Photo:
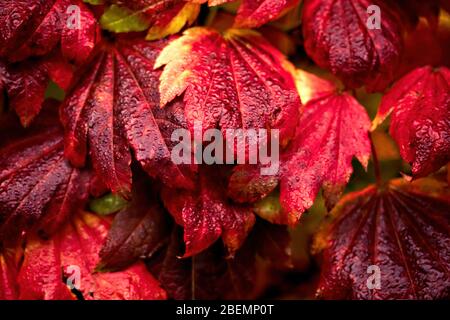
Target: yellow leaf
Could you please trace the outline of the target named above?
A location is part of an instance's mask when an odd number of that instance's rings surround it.
[[[186,3],[176,16],[171,19],[169,23],[164,25],[159,25],[156,23],[150,28],[146,37],[146,40],[155,40],[163,38],[169,35],[174,34],[180,31],[183,27],[187,25],[191,25],[196,19],[200,11],[200,5],[191,3]]]

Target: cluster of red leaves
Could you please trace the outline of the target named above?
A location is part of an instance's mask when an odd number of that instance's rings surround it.
[[[0,119],[0,299],[136,299],[191,298],[256,298],[270,268],[287,269],[290,265],[289,236],[284,225],[295,226],[322,188],[326,204],[336,218],[317,238],[316,248],[323,249],[322,275],[318,293],[322,298],[444,298],[450,296],[449,225],[450,202],[447,183],[434,180],[427,189],[422,179],[414,183],[393,181],[372,187],[339,200],[353,172],[353,157],[367,168],[371,152],[370,117],[350,89],[362,88],[384,93],[372,130],[392,114],[390,132],[399,146],[402,158],[412,165],[413,178],[426,177],[450,162],[450,74],[447,50],[440,42],[450,33],[425,38],[443,51],[427,60],[416,57],[407,37],[414,37],[424,16],[431,30],[438,30],[440,8],[448,8],[447,1],[327,0],[242,0],[230,29],[223,31],[197,26],[167,37],[196,22],[202,3],[217,7],[231,0],[187,0],[85,1],[99,6],[85,4],[80,0],[29,0],[16,3],[0,0],[0,108],[4,93],[7,98]],[[205,129],[279,129],[282,149],[278,176],[262,176],[258,165],[178,165],[171,160],[172,131],[181,128],[193,131],[196,121]],[[297,69],[270,43],[256,31],[235,28],[257,28],[286,14],[302,2],[301,25],[305,52],[319,66],[333,73],[345,86]],[[100,196],[109,191],[131,201],[111,220],[84,211],[89,198]],[[367,266],[376,264],[386,271],[384,292],[368,291],[365,280]],[[278,189],[280,209],[263,215],[253,205]],[[50,79],[67,92],[63,103],[43,102]],[[382,10],[381,29],[367,28],[367,8],[375,3]],[[74,265],[81,269],[81,285],[71,290],[66,284]],[[73,23],[72,8],[77,8],[80,20]],[[125,34],[100,33],[100,24],[104,29]],[[147,42],[139,32],[148,30]],[[232,284],[233,290],[222,290]]]

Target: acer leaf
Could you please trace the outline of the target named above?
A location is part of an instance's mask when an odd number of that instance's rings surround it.
[[[175,6],[156,19],[152,26],[147,33],[146,40],[156,40],[178,32],[183,29],[183,27],[192,25],[195,21],[200,12],[200,4],[185,2],[187,3],[181,3]]]
[[[385,187],[378,189],[373,185],[362,191],[349,194],[335,207],[331,214],[333,218],[316,239],[316,250],[323,250],[323,260],[322,273],[317,296],[327,299],[441,299],[448,298],[450,287],[450,254],[449,250],[450,212],[450,194],[447,184],[427,177],[410,183],[400,179],[389,182]],[[369,278],[368,266],[375,266],[379,268],[380,288],[368,289]]]
[[[196,19],[200,11],[200,6],[199,1],[169,0],[158,1],[152,0],[146,0],[142,1],[127,2],[119,1],[112,1],[113,3],[105,12],[102,16],[100,21],[103,28],[110,31],[118,33],[136,31],[143,31],[149,29],[146,40],[157,40],[178,32],[185,26],[191,25]]]
[[[340,93],[335,91],[308,102],[298,124],[295,138],[282,157],[280,185],[280,201],[286,212],[290,215],[291,220],[294,216],[298,219],[301,214],[312,205],[321,186],[329,207],[334,206],[353,172],[352,163],[352,158],[356,157],[365,168],[367,165],[371,150],[368,132],[370,128],[370,120],[364,107],[360,105],[356,99],[347,93]]]
[[[169,227],[168,222],[165,216],[165,212],[158,202],[155,188],[150,187],[148,181],[138,177],[140,172],[135,174],[132,197],[131,203],[117,214],[114,219],[106,241],[100,252],[100,262],[97,268],[102,270],[119,269],[127,266],[133,263],[140,258],[149,258],[159,249],[165,244],[169,233]]]
[[[4,64],[0,61],[0,78],[3,78],[3,85],[6,90],[9,101],[9,106],[15,110],[19,117],[23,126],[29,126],[32,121],[41,110],[45,97],[45,93],[50,80],[54,81],[62,88],[67,88],[71,82],[72,76],[72,68],[68,64],[64,62],[61,56],[57,54],[52,54],[47,57],[38,59],[28,60],[21,63],[12,65]]]
[[[285,228],[258,221],[248,239],[232,258],[228,257],[225,249],[218,243],[199,254],[192,257],[180,259],[179,256],[183,254],[183,240],[180,232],[176,228],[172,233],[167,248],[147,262],[149,269],[156,275],[162,286],[167,292],[170,297],[178,300],[183,299],[256,299],[266,287],[272,269],[267,267],[290,268],[291,264],[290,255],[290,239],[289,234]]]
[[[415,177],[423,177],[437,170],[450,161],[450,123],[447,119],[450,119],[450,69],[443,67],[434,69],[429,66],[416,69],[398,81],[383,98],[377,116],[374,121],[374,128],[392,112],[390,132],[400,148],[400,153],[403,159],[412,164],[412,172]]]
[[[71,62],[79,66],[80,66],[87,62],[91,54],[101,39],[101,34],[100,27],[93,13],[80,1],[74,1],[77,7],[69,6],[66,10],[66,16],[64,17],[63,26],[61,33],[61,49],[63,56]],[[77,8],[80,8],[78,16]]]
[[[199,179],[197,183],[197,190],[192,191],[178,190],[173,190],[165,187],[162,191],[162,198],[165,206],[172,215],[178,224],[184,227],[184,240],[187,247],[183,257],[188,257],[197,254],[212,245],[215,241],[221,237],[231,256],[241,246],[255,222],[255,218],[250,208],[231,203],[226,197],[226,192],[224,186],[220,184],[223,179],[217,172],[218,168],[203,167],[199,174]]]
[[[282,55],[255,32],[231,29],[223,36],[211,29],[198,27],[186,30],[181,37],[170,42],[162,51],[156,61],[155,68],[165,66],[160,79],[161,106],[165,105],[184,92],[185,111],[188,127],[193,130],[195,121],[201,123],[204,130],[219,127],[223,130],[234,128],[275,128],[280,130],[280,140],[283,145],[290,139],[294,131],[300,102],[291,74],[283,68],[287,62]]]
[[[238,10],[234,25],[235,28],[256,28],[278,18],[288,11],[288,10],[293,8],[300,3],[300,0],[243,0]],[[235,0],[209,0],[208,2],[210,6],[215,6],[234,1]]]
[[[1,128],[0,133],[2,139],[0,150],[0,239],[19,235],[24,231],[34,229],[48,235],[57,230],[67,217],[84,204],[88,194],[89,172],[74,168],[64,159],[63,150],[63,135],[53,111],[49,107],[49,112],[43,114],[33,127],[27,130],[21,129],[16,122],[15,131],[7,127]]]
[[[305,49],[309,56],[321,67],[329,70],[343,81],[348,88],[356,88],[366,85],[370,91],[382,91],[393,79],[394,71],[398,64],[402,49],[402,31],[396,13],[382,1],[356,0],[305,0],[303,10],[303,32]],[[380,29],[368,27],[369,17],[367,10],[370,5],[378,5],[381,10]]]
[[[94,16],[80,0],[30,0],[14,2],[7,0],[0,0],[0,57],[5,58],[12,62],[23,60],[32,56],[40,56],[48,54],[60,43],[62,51],[68,57],[79,63],[85,61],[94,47],[99,34],[99,30]],[[80,18],[77,22],[78,14]]]
[[[127,197],[131,189],[131,162],[130,147],[133,151],[136,158],[149,175],[160,177],[165,184],[178,187],[192,187],[190,166],[176,166],[171,160],[170,151],[174,143],[169,139],[174,129],[185,127],[182,105],[181,101],[175,101],[163,111],[159,108],[158,83],[160,72],[153,70],[154,61],[165,41],[149,42],[138,40],[119,40],[113,43],[102,43],[91,64],[86,66],[80,78],[66,99],[61,109],[61,120],[65,129],[65,154],[74,166],[84,166],[88,152],[97,175],[109,189]]]
[[[333,83],[300,70],[296,75],[302,101],[306,104],[297,126],[296,134],[287,148],[281,155],[280,171],[277,177],[280,187],[280,199],[283,210],[277,210],[277,214],[271,215],[269,221],[277,223],[294,225],[304,211],[311,207],[322,186],[329,209],[334,206],[353,172],[352,160],[355,156],[366,168],[371,151],[369,136],[370,120],[363,106],[347,92],[339,92]],[[236,166],[229,181],[229,195],[237,202],[254,202],[266,196],[277,186],[273,177],[261,176],[258,166]]]
[[[75,299],[75,295],[70,290],[66,284],[66,279],[78,272],[80,277],[80,283],[71,283],[80,286],[75,290],[86,300],[108,299],[113,300],[122,299],[131,300],[150,299],[166,299],[166,293],[160,288],[158,283],[146,269],[144,263],[138,263],[123,271],[114,273],[94,273],[94,269],[98,262],[98,253],[106,236],[110,222],[87,212],[82,212],[74,217],[56,236],[49,240],[42,240],[36,237],[30,237],[24,252],[24,260],[18,275],[18,282],[20,294],[20,299]]]

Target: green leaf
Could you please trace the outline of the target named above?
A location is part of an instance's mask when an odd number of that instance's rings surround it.
[[[134,31],[136,32],[143,31],[149,28],[149,22],[146,18],[142,11],[136,11],[136,12],[124,7],[120,7],[116,5],[111,5],[104,13],[101,18],[100,21],[102,28],[112,32],[120,33],[123,32],[130,32]]]
[[[45,93],[45,97],[46,99],[50,98],[55,99],[59,101],[63,101],[65,97],[65,91],[54,82],[52,81],[50,81]]]
[[[125,207],[129,203],[125,199],[116,194],[111,193],[99,198],[90,201],[89,206],[92,211],[100,215],[108,215],[119,211]]]
[[[99,5],[104,4],[104,0],[84,0],[84,2],[92,5]]]

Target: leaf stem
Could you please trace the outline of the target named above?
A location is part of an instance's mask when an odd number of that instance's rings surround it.
[[[373,142],[373,138],[372,133],[369,133],[369,135],[371,146],[372,157],[374,168],[375,173],[376,183],[378,187],[382,186],[383,181],[382,180],[380,165],[377,153],[375,146]]]

